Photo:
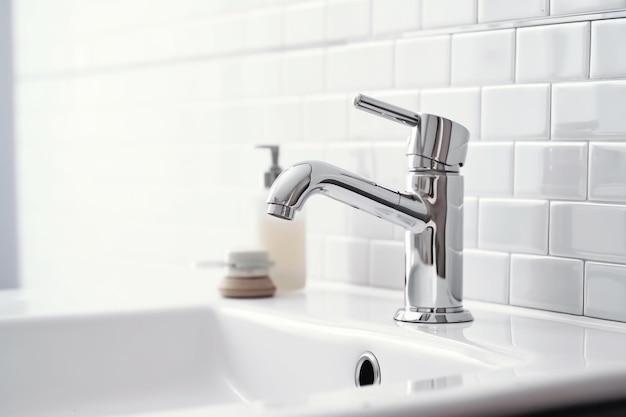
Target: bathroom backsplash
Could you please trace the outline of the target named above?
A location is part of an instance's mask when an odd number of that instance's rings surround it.
[[[465,297],[626,322],[626,16],[626,0],[392,0],[78,0],[15,0],[14,7],[16,54],[17,144],[22,281],[25,287],[76,286],[142,281],[148,285],[199,278],[190,264],[254,241],[255,200],[268,157],[252,145],[280,143],[282,168],[303,159],[324,159],[396,189],[404,189],[406,128],[352,109],[352,98],[357,91],[418,111],[439,114],[463,123],[472,133],[465,168]],[[403,231],[380,220],[328,199],[315,198],[307,206],[308,279],[321,279],[398,289],[403,287]]]

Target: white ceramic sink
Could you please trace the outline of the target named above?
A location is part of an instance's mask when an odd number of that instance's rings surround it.
[[[475,410],[480,414],[512,409],[503,399],[515,400],[523,411],[524,395],[532,395],[534,389],[554,394],[533,404],[549,406],[618,397],[626,391],[622,353],[626,343],[626,327],[618,324],[610,326],[593,320],[478,303],[469,303],[476,320],[472,324],[436,326],[398,326],[391,318],[401,299],[396,292],[333,286],[315,286],[302,293],[263,300],[222,300],[212,295],[181,297],[173,300],[162,297],[139,301],[130,296],[125,300],[108,303],[102,295],[88,302],[89,295],[80,296],[81,303],[62,302],[53,305],[18,294],[0,296],[0,416],[49,416],[163,415],[172,416],[220,415],[359,415],[367,414],[401,415],[421,409],[434,416],[436,412],[468,414],[468,404],[483,404]],[[370,350],[380,362],[382,383],[378,386],[355,388],[355,368],[360,354]],[[621,393],[614,388],[616,380],[625,386]],[[602,383],[612,384],[613,388],[600,390]],[[584,398],[575,393],[581,390],[589,394]]]

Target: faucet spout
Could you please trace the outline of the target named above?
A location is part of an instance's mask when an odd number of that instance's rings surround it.
[[[315,194],[320,194],[351,206],[402,227],[414,233],[422,232],[431,218],[428,203],[420,195],[399,192],[389,189],[363,177],[323,161],[303,161],[288,168],[278,177],[271,187],[267,201],[268,205],[267,213],[283,219],[292,220],[296,211],[301,209],[309,197]]]

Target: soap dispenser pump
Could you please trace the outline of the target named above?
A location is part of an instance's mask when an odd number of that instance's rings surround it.
[[[271,165],[268,170],[264,174],[264,188],[269,190],[274,181],[280,174],[282,170],[278,164],[279,152],[279,145],[258,145],[257,148],[262,149],[269,149],[271,153]]]
[[[278,290],[294,290],[304,288],[306,280],[306,256],[305,227],[304,216],[298,216],[292,221],[287,222],[266,214],[267,208],[266,200],[271,186],[282,170],[278,164],[280,150],[278,145],[258,145],[257,148],[269,149],[271,153],[271,165],[264,175],[264,188],[259,198],[259,202],[257,206],[258,224],[258,243],[261,248],[268,251],[274,264],[270,271],[270,275],[274,284]]]

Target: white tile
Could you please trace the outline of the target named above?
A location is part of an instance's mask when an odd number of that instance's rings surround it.
[[[198,100],[210,98],[216,98],[219,90],[218,71],[215,64],[212,61],[210,64],[204,63],[197,63],[194,65],[187,65],[187,70],[185,75],[186,83],[188,86],[188,98],[192,100]],[[93,97],[93,93],[90,93],[89,96]]]
[[[326,162],[330,163],[349,171],[373,180],[374,174],[374,166],[371,143],[367,142],[349,142],[347,143],[335,143],[327,145],[326,154]]]
[[[375,287],[395,289],[401,290],[404,289],[405,267],[405,257],[404,244],[400,242],[388,241],[378,241],[376,240],[371,242],[370,251],[370,260],[369,264],[370,272],[370,284]]]
[[[551,204],[550,225],[550,254],[579,258],[589,260],[626,263],[626,206],[594,204],[590,203],[576,203],[555,202]]]
[[[477,0],[422,0],[422,28],[447,27],[473,24],[477,22]]]
[[[328,48],[327,53],[327,81],[328,90],[332,92],[391,88],[393,84],[393,42],[385,41]]]
[[[228,12],[236,11],[247,10],[258,8],[264,4],[264,0],[243,0],[235,2],[230,1],[226,0],[220,0],[224,2],[223,11]]]
[[[348,206],[345,211],[346,233],[349,236],[357,238],[362,238],[370,240],[374,239],[381,240],[393,240],[393,225],[387,221],[383,220],[363,211]]]
[[[306,219],[307,234],[317,234],[325,237],[342,235],[346,236],[346,223],[345,218],[346,206],[333,200],[320,195],[315,195],[308,200],[303,211],[305,215]]]
[[[574,23],[531,27],[518,29],[517,38],[516,80],[524,82],[573,79],[584,79],[588,77],[589,67],[589,49],[590,27],[589,22],[578,22]]]
[[[207,28],[208,32],[205,32],[205,36],[203,40],[211,45],[212,50],[216,53],[220,53],[238,51],[242,49],[246,46],[246,27],[247,17],[237,14],[231,15],[219,16],[211,20],[210,27]]]
[[[626,75],[626,48],[616,48],[615,45],[623,45],[626,41],[626,19],[621,19],[605,20],[592,22],[591,47],[591,78],[598,78],[624,76]]]
[[[482,94],[482,138],[486,140],[501,139],[509,140],[516,139],[530,139],[537,140],[549,138],[550,122],[550,86],[546,84],[536,84],[532,85],[524,85],[489,87],[484,88]]]
[[[397,142],[375,143],[373,145],[374,171],[374,177],[375,181],[383,186],[394,190],[403,191],[406,189],[406,178],[407,174],[406,161],[406,150],[407,146],[405,141]]]
[[[451,35],[441,35],[437,36],[422,37],[411,39],[399,39],[396,41],[395,64],[395,85],[402,88],[413,87],[428,87],[432,86],[437,87],[448,86],[450,82],[450,61]],[[424,57],[428,58],[428,65],[424,65]],[[386,4],[394,4],[387,1]]]
[[[515,42],[515,30],[511,29],[462,34],[456,34],[452,36],[452,60],[451,81],[452,85],[480,85],[512,83],[514,78]]]
[[[551,15],[559,15],[601,11],[617,9],[622,9],[626,7],[626,0],[550,0],[550,11]]]
[[[372,31],[374,35],[400,31],[415,30],[419,29],[420,25],[421,4],[419,0],[398,0],[391,2],[387,0],[373,0],[372,7]]]
[[[282,88],[281,90],[283,94],[304,94],[322,92],[325,88],[325,81],[324,77],[325,71],[325,57],[324,50],[319,49],[287,53],[283,55],[282,82]]]
[[[532,254],[547,254],[548,244],[548,227],[549,207],[547,201],[533,200],[481,199],[479,203],[479,222],[478,247],[482,249],[527,253]]]
[[[622,143],[618,144],[608,143],[594,143],[590,143],[589,174],[589,200],[595,200],[617,202],[626,202],[626,144]]]
[[[420,111],[426,113],[430,113],[446,117],[461,124],[469,130],[471,140],[476,140],[481,137],[480,126],[481,97],[480,88],[452,88],[432,90],[423,90],[421,93],[421,100]]]
[[[474,197],[465,197],[464,200],[463,214],[464,214],[463,220],[464,228],[463,232],[464,240],[464,248],[477,248],[478,228],[478,198]]]
[[[282,64],[280,55],[276,54],[260,54],[258,55],[249,55],[242,61],[241,72],[241,81],[242,95],[249,97],[262,97],[278,95],[281,87]],[[227,84],[222,87],[227,88],[231,84]]]
[[[370,0],[335,0],[328,3],[327,26],[327,31],[326,35],[327,39],[332,40],[354,38],[366,36],[370,34]]]
[[[199,18],[192,21],[187,21],[186,29],[187,33],[183,49],[191,56],[206,55],[218,53],[220,46],[215,35],[217,31],[216,26],[215,19],[207,18]],[[91,51],[90,43],[86,38],[79,42],[78,50],[75,56],[78,60],[87,59]],[[243,34],[244,26],[242,23],[239,28],[239,44],[238,48],[241,49],[243,45],[244,33]]]
[[[326,3],[322,1],[311,1],[300,3],[292,4],[285,6],[284,23],[284,45],[297,45],[324,41],[325,35],[326,13]]]
[[[342,94],[334,95],[318,95],[306,97],[303,102],[303,140],[307,142],[347,141],[348,137],[348,110],[353,111],[349,106],[349,101],[347,96]]]
[[[406,140],[411,132],[411,127],[397,123],[370,113],[352,107],[349,112],[349,137],[353,140],[386,141],[391,141]],[[413,90],[406,90],[402,91],[381,91],[372,93],[364,92],[378,99],[412,111],[418,112],[419,106],[419,95],[417,91]]]
[[[370,280],[370,266],[368,262],[364,262],[365,259],[369,259],[369,241],[362,239],[358,239],[346,237],[326,237],[324,272],[324,278],[326,279],[345,282],[362,285],[368,285]]]
[[[302,108],[300,98],[286,98],[280,99],[269,100],[265,106],[264,127],[264,141],[267,143],[273,143],[296,142],[300,140],[302,120],[301,110]],[[238,115],[239,121],[242,115]]]
[[[226,11],[228,6],[234,6],[232,2],[228,2],[224,0],[217,0],[208,2],[201,0],[193,0],[189,2],[189,11],[193,13],[197,13],[199,15],[216,15],[222,13]]]
[[[569,143],[547,142],[531,143],[517,142],[515,148],[515,197],[580,200],[585,200],[587,193],[587,143]]]
[[[583,314],[583,262],[579,260],[540,256],[517,255],[513,254],[511,258],[511,281],[510,304],[579,315]]]
[[[245,33],[245,39],[244,44],[246,49],[257,49],[275,47],[280,45],[282,41],[283,12],[281,8],[268,8],[257,11],[251,12],[246,16]]]
[[[474,143],[469,145],[466,163],[461,170],[461,174],[465,177],[465,194],[468,196],[509,196],[513,195],[513,174],[514,146],[512,142],[492,143]]]
[[[394,225],[393,228],[393,240],[403,242],[405,241],[406,234],[406,230],[403,228],[399,226]]]
[[[524,1],[512,0],[479,0],[478,5],[478,22],[503,21],[521,19],[536,17],[547,16],[549,11],[548,6],[550,1],[546,0],[528,0]]]
[[[605,264],[592,262],[587,262],[585,266],[585,297],[584,314],[588,316],[612,320],[626,321],[626,303],[623,301],[626,294],[626,265]]]
[[[193,50],[192,45],[189,41],[189,28],[185,20],[164,23],[159,26],[149,29],[144,26],[144,30],[147,36],[150,41],[144,44],[144,53],[147,53],[150,58],[154,60],[163,59],[187,58]]]
[[[216,119],[214,123],[217,126],[213,132],[218,137],[220,141],[227,142],[243,143],[257,137],[261,136],[266,141],[267,135],[276,132],[281,133],[277,127],[278,120],[270,110],[265,106],[260,105],[258,101],[238,101],[224,101],[216,110]],[[246,125],[240,125],[238,129],[233,129],[232,126],[239,125],[242,113],[249,115]],[[277,140],[270,139],[270,143]],[[272,107],[276,104],[272,102]],[[271,126],[266,125],[270,122]]]
[[[464,298],[506,304],[508,303],[509,295],[509,254],[505,253],[494,252],[475,250],[465,250],[463,254],[463,292]]]
[[[326,148],[324,144],[302,143],[282,143],[279,149],[279,165],[284,169],[296,163],[307,160],[325,160],[326,152]],[[258,158],[259,154],[254,154],[255,158]],[[264,160],[263,166],[264,170],[266,165]]]
[[[316,280],[324,279],[324,237],[320,235],[315,235],[307,234],[306,239],[306,276],[307,280],[313,279]]]
[[[557,84],[553,85],[552,98],[552,139],[616,139],[623,140],[626,135],[626,118],[623,111],[626,106],[626,81],[606,81],[598,82]]]

